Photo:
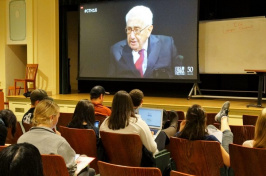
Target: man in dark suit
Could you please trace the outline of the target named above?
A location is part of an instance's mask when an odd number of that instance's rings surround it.
[[[111,47],[111,58],[109,66],[109,76],[112,77],[137,78],[172,78],[174,75],[175,66],[181,65],[183,60],[178,57],[176,48],[172,37],[160,35],[151,35],[153,28],[152,21],[153,15],[149,8],[142,6],[135,6],[127,13],[126,18],[126,29],[127,39],[119,42],[115,44]]]

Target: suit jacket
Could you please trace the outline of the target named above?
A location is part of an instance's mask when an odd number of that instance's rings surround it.
[[[147,68],[143,76],[145,78],[172,78],[174,75],[174,67],[182,64],[180,59],[178,57],[176,48],[172,37],[160,35],[151,35],[148,42],[147,61]],[[115,44],[111,47],[111,57],[109,65],[109,71],[108,76],[111,77],[134,78],[140,78],[141,76],[138,70],[136,69],[133,61],[132,50],[127,44],[127,40],[123,40]]]

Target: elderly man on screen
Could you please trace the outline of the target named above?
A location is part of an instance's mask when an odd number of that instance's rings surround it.
[[[109,66],[109,76],[112,77],[137,78],[172,78],[174,75],[174,66],[181,65],[181,60],[179,61],[176,48],[172,37],[160,35],[152,35],[153,25],[153,15],[151,11],[148,7],[142,6],[135,6],[127,13],[126,18],[126,27],[125,31],[127,35],[127,39],[119,42],[115,44],[111,47],[111,58]]]

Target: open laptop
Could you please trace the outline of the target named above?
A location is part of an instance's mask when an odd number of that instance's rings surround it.
[[[141,117],[147,124],[150,128],[150,130],[154,132],[154,136],[155,140],[156,138],[160,132],[162,128],[163,116],[163,109],[147,108],[142,107],[138,108],[138,113]]]

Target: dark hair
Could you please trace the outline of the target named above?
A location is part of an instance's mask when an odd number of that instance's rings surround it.
[[[206,134],[207,134],[206,127],[206,115],[204,111],[201,107],[201,106],[196,104],[189,107],[189,108],[186,115],[186,123],[184,129],[179,133],[178,137],[183,138],[190,140],[203,140]]]
[[[30,95],[31,105],[35,105],[36,101],[40,101],[46,99],[52,99],[50,98],[49,98],[46,91],[41,89],[36,89],[32,91]]]
[[[17,119],[13,112],[11,110],[5,109],[3,110],[1,110],[0,113],[0,119],[3,119],[1,120],[5,123],[4,124],[7,128],[11,128],[11,132],[13,136],[14,136],[14,135],[16,131],[16,127]]]
[[[124,128],[129,125],[129,119],[130,117],[134,117],[137,119],[134,112],[133,105],[130,95],[125,91],[118,91],[114,96],[112,103],[112,111],[110,116],[108,120],[108,127],[113,130],[123,129]]]
[[[16,175],[25,176],[43,176],[42,160],[41,157],[39,150],[33,145],[28,143],[22,143],[18,144],[14,144],[7,147],[3,149],[0,153],[0,166],[1,176],[18,176]]]
[[[141,103],[144,96],[143,92],[141,90],[137,89],[134,89],[130,91],[129,94],[132,100],[134,107],[136,107],[140,106]]]
[[[89,126],[93,127],[94,121],[95,123],[94,105],[88,100],[86,99],[82,99],[84,100],[80,100],[77,104],[71,121],[68,126],[72,128],[84,128],[83,126],[83,122],[86,122],[88,125]]]
[[[105,90],[102,86],[98,85],[96,86],[95,86],[91,89],[90,94],[90,99],[93,100],[91,99],[96,99],[100,97],[102,95],[109,94],[109,92],[105,92]]]

